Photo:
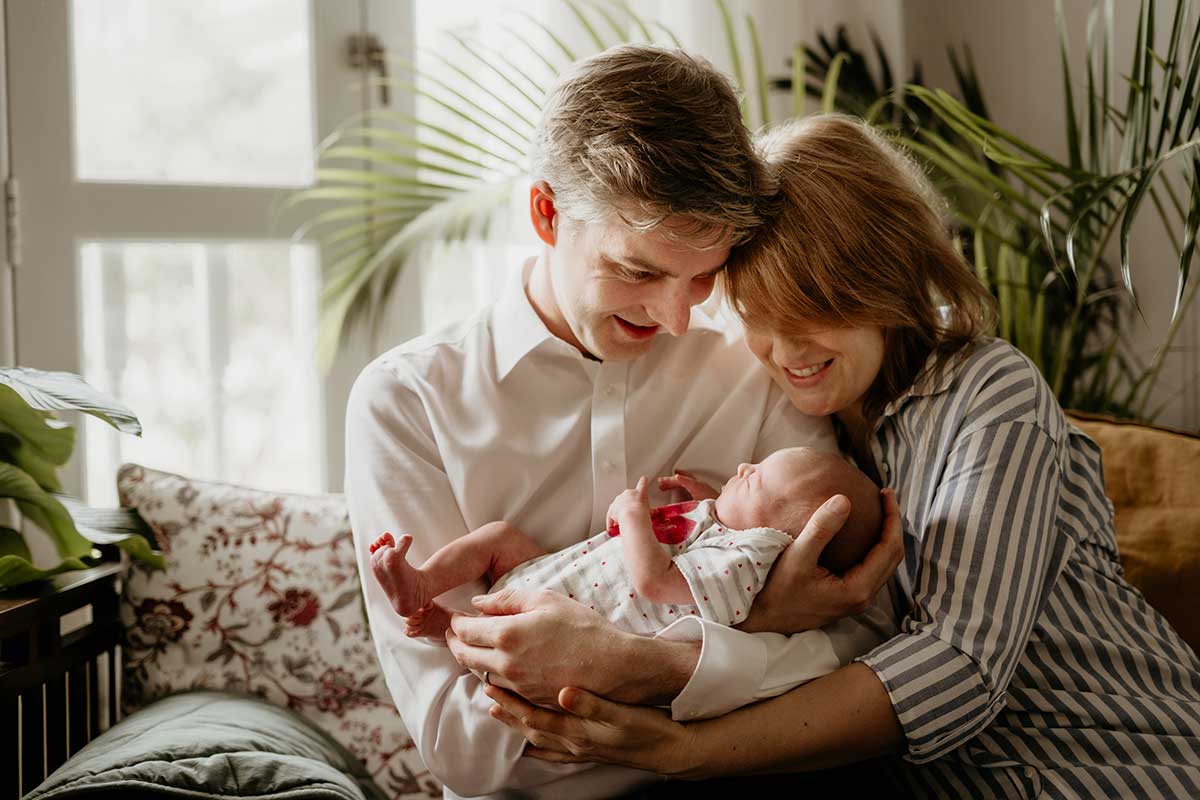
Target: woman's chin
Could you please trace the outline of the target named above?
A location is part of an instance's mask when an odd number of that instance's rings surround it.
[[[837,413],[841,408],[836,399],[825,392],[805,392],[794,387],[788,387],[787,394],[792,404],[797,410],[806,415],[815,417],[826,416]]]

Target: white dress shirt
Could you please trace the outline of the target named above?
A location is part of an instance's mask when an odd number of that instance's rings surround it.
[[[372,361],[354,383],[347,409],[345,489],[371,629],[388,687],[425,764],[445,785],[447,797],[487,795],[509,789],[534,797],[610,797],[657,778],[649,773],[607,766],[553,764],[521,757],[525,741],[520,734],[488,716],[489,700],[475,675],[460,667],[443,645],[405,636],[403,624],[370,574],[367,546],[383,531],[412,533],[411,560],[421,562],[444,544],[488,522],[504,519],[520,527],[549,551],[559,550],[605,527],[608,504],[642,475],[653,477],[683,468],[718,486],[744,461],[757,462],[779,448],[801,445],[837,448],[829,421],[797,413],[744,345],[739,334],[696,309],[685,337],[657,336],[649,352],[632,361],[597,362],[549,333],[525,294],[528,264],[506,286],[498,302],[472,318],[398,346]],[[750,634],[694,617],[670,625],[660,636],[702,641],[696,672],[670,707],[676,720],[716,716],[833,670],[884,640],[872,625],[853,620],[796,635]],[[442,595],[441,604],[465,610],[470,597],[488,588],[480,582]],[[679,500],[651,488],[652,505]]]

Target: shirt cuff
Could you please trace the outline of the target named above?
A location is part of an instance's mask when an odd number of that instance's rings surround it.
[[[658,637],[674,641],[701,641],[701,651],[696,667],[689,681],[671,704],[672,718],[677,721],[687,721],[720,716],[757,700],[765,675],[767,663],[767,646],[759,637],[722,625],[695,617],[688,617],[676,621],[658,633]]]
[[[1003,692],[989,693],[979,666],[971,657],[928,632],[897,636],[857,659],[873,670],[885,689],[905,735],[907,744],[906,760],[919,764],[931,761],[958,747],[985,728],[1005,705]]]

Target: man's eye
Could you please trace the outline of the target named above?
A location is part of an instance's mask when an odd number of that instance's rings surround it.
[[[634,282],[639,282],[649,280],[652,276],[652,274],[647,272],[639,272],[626,270],[622,270],[620,273],[623,279]]]

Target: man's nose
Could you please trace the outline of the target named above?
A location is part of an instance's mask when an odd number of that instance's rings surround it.
[[[669,333],[675,336],[682,336],[687,330],[690,322],[691,308],[691,296],[686,285],[667,285],[663,291],[663,295],[660,299],[656,321],[665,327]],[[671,284],[677,283],[672,280]]]
[[[745,463],[742,463],[738,465],[736,473],[738,477],[743,477],[745,472],[749,468],[749,464]]]

